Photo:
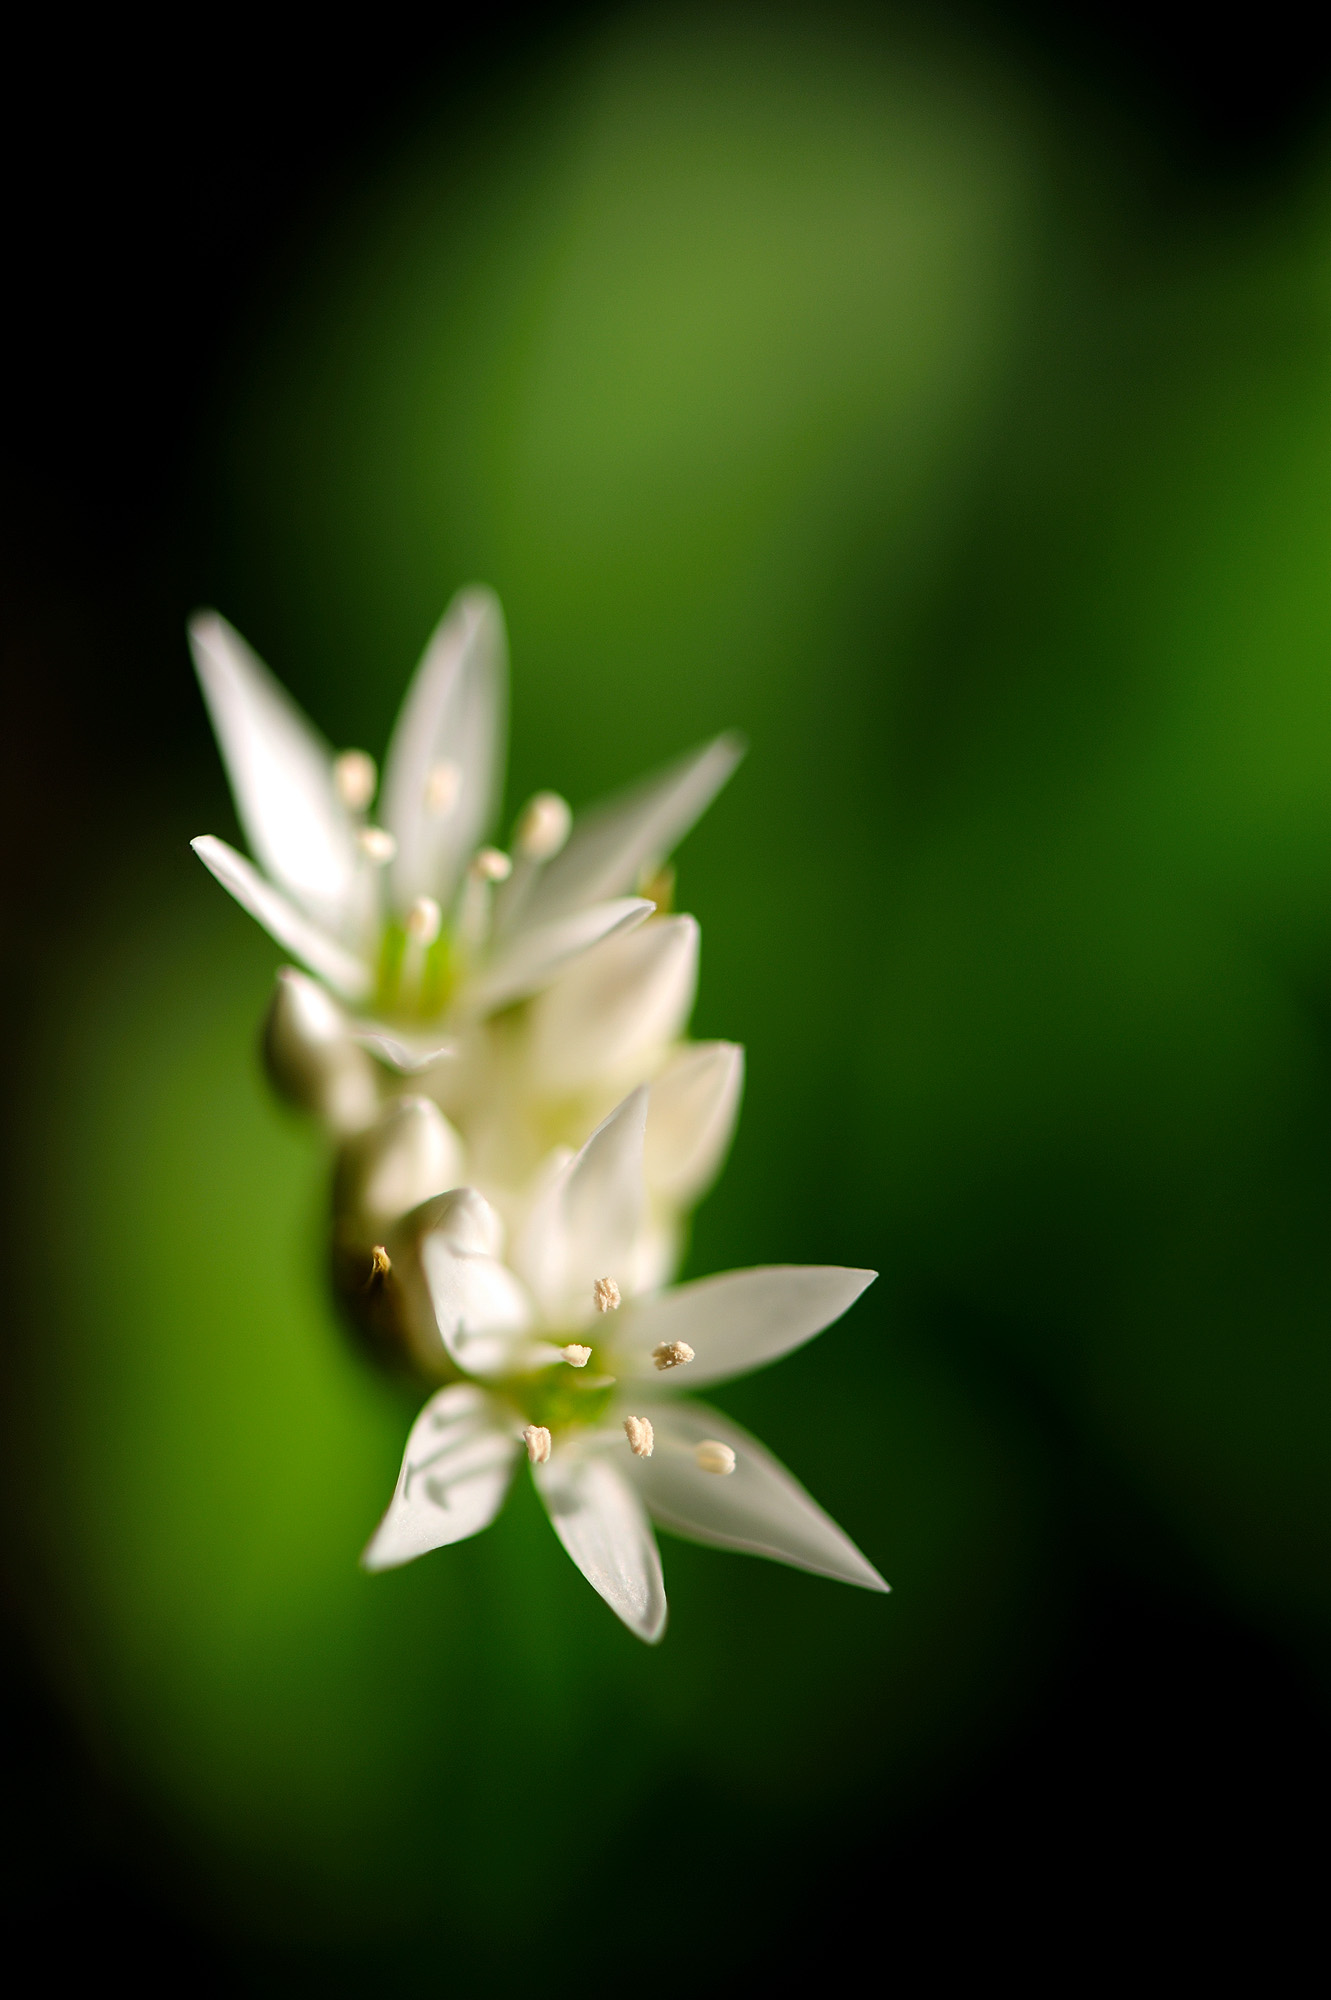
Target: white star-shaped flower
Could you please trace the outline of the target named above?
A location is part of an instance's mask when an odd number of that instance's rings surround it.
[[[411,683],[388,750],[378,823],[366,817],[378,786],[375,763],[361,750],[336,755],[236,632],[214,612],[198,616],[189,629],[194,657],[254,862],[212,835],[192,842],[209,869],[270,934],[346,1003],[361,1042],[389,1065],[407,1072],[423,1069],[447,1051],[454,1032],[544,988],[593,947],[644,922],[655,905],[635,888],[647,880],[725,782],[742,751],[737,738],[721,736],[633,789],[577,818],[554,793],[538,794],[519,817],[512,856],[486,844],[498,803],[508,695],[503,615],[493,594],[475,587],[459,593],[438,627]],[[341,1071],[343,1101],[355,1095]]]
[[[781,1266],[732,1272],[654,1294],[639,1292],[634,1276],[645,1201],[643,1158],[648,1092],[640,1087],[601,1124],[579,1153],[558,1163],[505,1263],[499,1216],[475,1189],[461,1188],[426,1203],[398,1226],[393,1269],[423,1347],[433,1341],[460,1378],[431,1397],[412,1428],[393,1500],[362,1561],[372,1570],[392,1567],[478,1532],[495,1518],[524,1451],[557,1534],[575,1563],[631,1630],[651,1643],[663,1633],[667,1605],[652,1521],[693,1540],[769,1557],[876,1591],[888,1588],[871,1564],[767,1450],[723,1414],[680,1393],[746,1373],[798,1347],[846,1311],[876,1274],[836,1267]]]

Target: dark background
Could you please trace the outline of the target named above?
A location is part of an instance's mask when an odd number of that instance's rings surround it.
[[[475,13],[359,17],[354,26],[229,18],[213,31],[71,21],[10,34],[5,124],[8,294],[0,549],[5,706],[2,759],[5,1025],[10,1052],[23,1047],[26,975],[53,907],[138,775],[211,754],[179,648],[182,618],[208,591],[208,542],[194,453],[233,337],[274,292],[291,238],[339,201],[382,132],[408,125],[424,97],[467,100],[493,69],[531,62],[589,8],[499,6]],[[1252,1951],[1271,1982],[1317,1916],[1316,1824],[1329,1773],[1324,1720],[1297,1664],[1212,1599],[1190,1558],[1161,1532],[1154,1582],[1121,1570],[1112,1553],[1134,1504],[1041,1393],[1006,1363],[991,1393],[1018,1404],[1058,1495],[1076,1636],[1037,1720],[907,1827],[826,1854],[822,1879],[772,1883],[771,1935],[736,1937],[711,1966],[660,1968],[637,1981],[717,1989],[785,1970],[801,1954],[822,1978],[855,1946],[875,1971],[925,1989],[955,1970],[1087,1984],[1098,1969],[1182,1977]],[[1141,149],[1149,198],[1164,208],[1244,206],[1280,180],[1324,129],[1331,79],[1327,38],[1300,9],[1268,7],[1236,27],[1185,7],[991,6],[957,17],[1050,81],[1070,120],[1116,119]],[[2,1645],[5,1901],[10,1954],[40,1954],[44,1982],[79,1967],[212,1992],[302,1982],[357,1990],[371,1968],[236,1956],[174,1892],[170,1853],[128,1870],[118,1857],[161,1842],[101,1777],[95,1755],[69,1732],[12,1629]]]

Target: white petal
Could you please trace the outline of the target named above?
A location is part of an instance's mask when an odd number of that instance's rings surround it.
[[[575,963],[532,1003],[529,1030],[530,1075],[536,1087],[552,1094],[572,1094],[603,1079],[629,1083],[640,1081],[660,1050],[679,1035],[691,1010],[697,985],[699,929],[691,915],[659,919],[603,942]]]
[[[602,1456],[577,1457],[562,1453],[557,1445],[549,1462],[533,1468],[534,1478],[563,1546],[586,1578],[631,1630],[650,1644],[660,1640],[665,1628],[666,1601],[659,1555],[646,1510],[624,1473]]]
[[[364,1567],[373,1571],[398,1566],[432,1549],[466,1539],[491,1524],[505,1497],[519,1447],[501,1407],[474,1385],[456,1385],[440,1391],[425,1405],[410,1433],[395,1494],[381,1524],[361,1558]]]
[[[344,938],[352,934],[361,881],[353,825],[336,792],[331,749],[259,659],[223,617],[211,612],[195,616],[188,629],[194,662],[224,758],[239,816],[252,850],[264,869],[321,925]]]
[[[616,934],[636,928],[654,913],[654,904],[636,896],[602,903],[533,927],[524,927],[497,943],[489,959],[467,983],[458,1005],[471,1013],[489,1011],[539,991],[582,954]]]
[[[212,836],[200,836],[191,842],[192,848],[217,879],[269,933],[280,944],[349,1001],[365,999],[373,983],[369,968],[293,905],[287,898],[265,881],[252,864],[222,840]]]
[[[498,1216],[474,1189],[459,1189],[435,1206],[430,1226],[420,1238],[419,1254],[438,1330],[453,1361],[471,1375],[490,1376],[510,1372],[522,1359],[532,1315],[529,1301],[519,1281],[497,1256],[502,1234]]]
[[[458,593],[431,638],[407,693],[387,755],[382,795],[384,824],[398,842],[391,878],[396,907],[405,911],[418,896],[429,895],[447,908],[467,861],[489,828],[496,806],[505,746],[507,699],[507,649],[503,616],[497,599],[487,589],[472,587]],[[444,813],[430,811],[431,774],[446,764],[457,773],[457,795]]]
[[[745,747],[741,738],[729,733],[713,740],[627,791],[577,816],[567,846],[547,865],[526,898],[519,920],[524,927],[634,889],[643,873],[665,859],[714,798],[741,758]]]
[[[458,1052],[456,1042],[440,1040],[437,1036],[414,1037],[399,1034],[371,1021],[354,1028],[355,1039],[361,1047],[398,1074],[419,1075],[444,1059],[454,1057]]]
[[[652,1195],[686,1207],[692,1205],[716,1176],[732,1138],[738,1115],[744,1075],[744,1051],[739,1045],[718,1041],[684,1045],[674,1054],[653,1083],[647,1124],[644,1161],[647,1184]]]
[[[841,1267],[775,1266],[726,1273],[675,1288],[626,1308],[615,1331],[615,1372],[630,1379],[661,1380],[650,1357],[657,1344],[681,1341],[694,1348],[695,1360],[670,1375],[669,1386],[689,1389],[751,1371],[797,1348],[842,1315],[876,1277],[874,1272]]]
[[[599,1278],[610,1276],[623,1286],[645,1210],[642,1153],[648,1091],[639,1087],[613,1111],[537,1197],[512,1254],[512,1263],[526,1280],[542,1308],[547,1324],[556,1329],[582,1324],[593,1313],[592,1287]]]
[[[654,1520],[672,1531],[705,1544],[762,1555],[823,1575],[880,1592],[890,1588],[844,1533],[764,1447],[725,1416],[703,1404],[670,1401],[650,1405],[656,1443],[651,1459],[634,1459],[627,1470]],[[721,1474],[701,1470],[693,1451],[706,1439],[730,1446],[736,1456],[733,1473]]]
[[[463,1150],[460,1138],[437,1105],[424,1096],[403,1096],[388,1104],[373,1125],[350,1140],[339,1155],[335,1186],[335,1204],[339,1218],[346,1218],[359,1233],[380,1239],[385,1229],[431,1198],[458,1187],[463,1177]]]

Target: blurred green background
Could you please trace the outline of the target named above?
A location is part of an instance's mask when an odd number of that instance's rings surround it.
[[[628,1638],[565,1560],[525,1485],[485,1537],[375,1580],[354,1563],[393,1481],[413,1402],[350,1349],[326,1299],[321,1259],[327,1165],[317,1139],[268,1099],[255,1046],[277,953],[188,856],[188,836],[235,826],[200,720],[96,844],[91,886],[59,904],[36,977],[16,1095],[19,1340],[9,1378],[12,1593],[23,1632],[177,1902],[250,1967],[339,1968],[357,1990],[419,1965],[466,1991],[497,1991],[523,1963],[551,1990],[610,1979],[627,1935],[651,1940],[647,1988],[805,1936],[787,1886],[854,1882],[1051,1707],[1095,1593],[1204,1606],[1273,1654],[1314,1715],[1326,1673],[1331,1143],[1331,219],[1318,147],[1241,200],[1162,199],[1159,160],[982,33],[871,14],[650,7],[581,21],[377,137],[290,239],[228,348],[197,434],[194,576],[338,742],[381,750],[419,646],[459,582],[491,582],[510,619],[514,688],[509,810],[545,784],[582,803],[725,725],[749,734],[750,758],[680,854],[680,900],[704,926],[697,1032],[745,1041],[750,1081],[735,1153],[695,1224],[690,1273],[770,1260],[875,1264],[884,1275],[849,1319],[801,1355],[717,1398],[773,1446],[894,1583],[887,1600],[666,1540],[671,1632],[655,1653]]]

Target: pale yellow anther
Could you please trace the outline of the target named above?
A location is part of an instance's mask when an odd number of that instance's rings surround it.
[[[677,1341],[661,1342],[652,1349],[652,1359],[657,1370],[664,1371],[691,1363],[695,1358],[695,1350],[685,1342]]]
[[[351,811],[362,811],[371,803],[377,787],[377,769],[374,759],[365,752],[353,749],[341,753],[335,760],[333,768],[334,785],[340,802]]]
[[[621,1303],[621,1293],[615,1280],[611,1277],[607,1276],[596,1279],[593,1285],[593,1300],[596,1310],[602,1313],[618,1309]]]
[[[471,874],[478,880],[498,883],[506,880],[512,871],[512,859],[500,850],[490,847],[482,847],[474,856],[470,865]]]
[[[654,1431],[650,1419],[629,1415],[624,1420],[624,1429],[632,1452],[639,1458],[648,1458],[652,1456],[654,1447]]]
[[[461,787],[462,774],[459,766],[450,761],[441,761],[432,767],[427,778],[425,792],[425,807],[431,817],[439,819],[447,817],[456,806]]]
[[[405,926],[408,936],[415,942],[426,947],[434,943],[439,936],[442,925],[442,913],[439,903],[431,897],[423,895],[415,899],[405,916]]]
[[[524,810],[517,827],[517,844],[523,856],[536,861],[548,861],[563,848],[568,838],[572,823],[572,810],[561,796],[551,791],[535,795]]]
[[[390,1273],[392,1268],[390,1257],[384,1245],[376,1244],[371,1251],[371,1270],[368,1282],[372,1283],[377,1279],[382,1279]]]
[[[704,1439],[694,1449],[695,1462],[703,1472],[720,1476],[732,1474],[736,1466],[736,1456],[733,1449],[720,1441]]]
[[[560,1350],[563,1360],[572,1367],[579,1369],[585,1368],[592,1354],[592,1349],[588,1346],[571,1342]]]
[[[551,1455],[552,1443],[550,1430],[543,1426],[529,1425],[523,1430],[522,1437],[527,1449],[529,1460],[533,1465],[547,1463]]]
[[[357,839],[360,849],[373,864],[382,866],[392,861],[397,851],[397,845],[394,836],[386,830],[375,826],[366,826],[358,830]]]

